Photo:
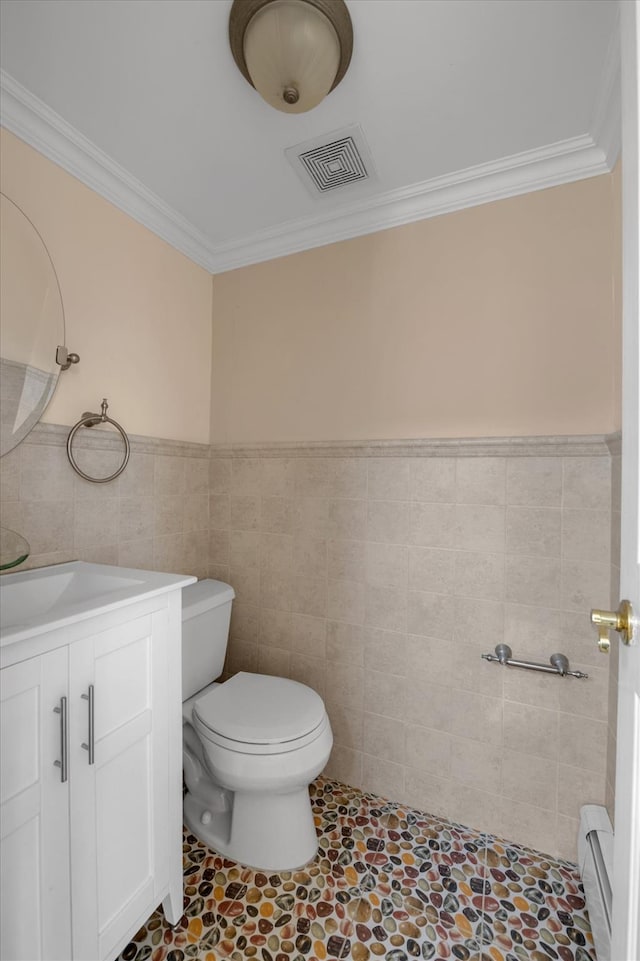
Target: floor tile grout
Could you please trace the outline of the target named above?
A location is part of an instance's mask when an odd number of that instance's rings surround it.
[[[319,849],[316,859],[299,872],[261,872],[246,868],[214,853],[185,832],[185,915],[172,930],[159,910],[125,948],[117,961],[252,961],[376,961],[409,961],[453,958],[457,961],[527,961],[531,957],[562,961],[596,961],[577,867],[466,827],[357,790],[321,777],[311,787],[312,802],[318,825]]]

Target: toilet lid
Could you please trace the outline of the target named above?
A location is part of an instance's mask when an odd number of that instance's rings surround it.
[[[295,681],[284,678],[241,672],[196,701],[193,710],[194,716],[209,729],[231,740],[254,744],[276,744],[299,739],[319,726],[326,714],[322,698],[310,688]]]

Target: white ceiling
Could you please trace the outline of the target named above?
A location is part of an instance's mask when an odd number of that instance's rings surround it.
[[[354,27],[354,54],[347,76],[320,106],[306,114],[286,115],[267,106],[243,78],[232,59],[227,38],[229,0],[1,0],[2,123],[213,272],[493,199],[608,171],[617,151],[618,6],[616,0],[347,0]],[[285,157],[284,149],[355,123],[360,124],[376,165],[377,179],[345,192],[313,199]]]

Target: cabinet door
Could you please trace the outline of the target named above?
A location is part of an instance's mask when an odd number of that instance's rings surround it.
[[[71,699],[71,756],[73,771],[70,805],[74,959],[110,958],[134,926],[143,921],[157,904],[156,887],[166,869],[166,831],[162,831],[162,812],[166,809],[168,766],[165,710],[167,621],[166,610],[134,620],[71,645],[69,668]],[[91,741],[89,714],[93,705],[93,760],[88,750]]]
[[[62,769],[63,701],[67,694],[67,649],[63,648],[0,670],[0,726],[2,775],[0,781],[1,872],[0,893],[0,956],[7,961],[63,961],[71,956],[71,916],[69,870],[69,793],[68,770]]]

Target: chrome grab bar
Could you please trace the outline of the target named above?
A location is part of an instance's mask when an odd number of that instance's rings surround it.
[[[495,654],[481,654],[481,658],[491,662],[496,662],[508,667],[516,667],[529,670],[557,675],[562,677],[569,676],[581,679],[587,679],[589,675],[582,672],[569,670],[569,662],[565,654],[557,653],[551,655],[549,665],[530,661],[516,659],[512,658],[512,649],[506,644],[498,644],[495,648]]]

